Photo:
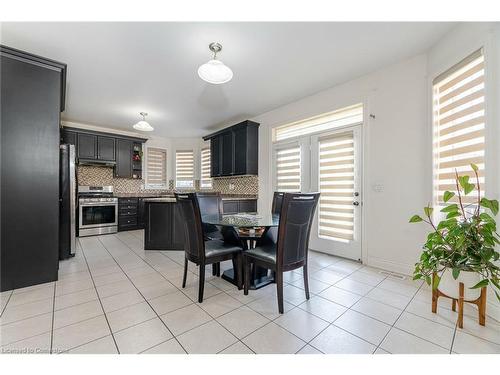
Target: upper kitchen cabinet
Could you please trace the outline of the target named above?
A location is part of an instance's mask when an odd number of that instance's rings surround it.
[[[111,161],[115,161],[115,138],[110,137],[106,136],[98,136],[97,141],[97,158],[100,160]]]
[[[259,124],[248,120],[202,138],[205,140],[210,140],[211,154],[211,177],[216,177],[242,175],[258,175],[258,130]]]
[[[78,158],[82,161],[86,159],[93,160],[97,159],[97,136],[89,134],[82,133],[77,134],[77,152]]]
[[[117,163],[115,169],[115,177],[127,178],[131,178],[133,173],[132,164],[132,157],[133,143],[131,140],[123,139],[116,139],[116,158]]]
[[[77,154],[80,161],[100,161],[104,162],[115,161],[115,138],[110,137],[84,133],[77,133]]]
[[[61,143],[74,144],[78,158],[77,163],[85,165],[92,165],[114,167],[114,173],[116,177],[125,178],[142,178],[142,165],[143,145],[147,140],[142,138],[138,138],[103,132],[99,132],[85,129],[66,127],[61,128]]]

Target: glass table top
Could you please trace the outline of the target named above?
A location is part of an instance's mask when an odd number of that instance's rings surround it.
[[[279,224],[279,215],[265,214],[259,214],[239,213],[241,214],[221,215],[208,215],[202,216],[202,222],[206,224],[216,225],[221,226],[228,226],[241,228],[250,227],[277,227]]]

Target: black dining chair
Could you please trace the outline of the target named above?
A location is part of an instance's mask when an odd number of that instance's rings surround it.
[[[223,209],[221,196],[220,192],[197,192],[196,195],[198,202],[200,210],[202,216],[209,215],[222,215]],[[206,240],[210,240],[214,239],[223,240],[223,236],[217,226],[210,224],[202,223],[203,228],[204,236]],[[212,265],[212,275],[220,277],[220,263],[216,263]]]
[[[279,312],[284,313],[283,292],[283,273],[302,267],[303,268],[304,286],[306,298],[310,298],[308,282],[308,272],[307,268],[308,258],[308,247],[311,228],[320,193],[284,193],[280,216],[277,241],[263,242],[258,246],[243,253],[244,271],[244,295],[248,294],[250,279],[250,270],[251,264],[272,270],[275,274],[275,279],[277,286],[278,304]]]
[[[283,192],[274,192],[273,197],[271,213],[274,215],[275,214],[280,214],[281,209],[283,200],[284,194]]]
[[[185,288],[188,268],[188,261],[195,263],[199,268],[199,288],[198,301],[200,304],[203,300],[205,274],[205,266],[223,261],[234,259],[240,268],[242,263],[241,256],[242,247],[236,245],[227,243],[221,240],[205,240],[203,230],[200,209],[195,193],[184,194],[176,193],[175,196],[177,200],[183,220],[185,237],[185,258],[182,288]],[[242,283],[241,276],[241,272],[237,273],[238,285],[240,288]]]

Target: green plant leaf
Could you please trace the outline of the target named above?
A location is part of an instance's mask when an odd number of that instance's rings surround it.
[[[443,200],[444,202],[448,202],[449,200],[455,196],[455,192],[445,191],[443,196]]]
[[[428,285],[431,285],[431,277],[427,275],[425,276],[425,280]]]
[[[474,190],[475,186],[475,184],[469,183],[464,186],[464,194],[467,195]]]
[[[472,163],[470,165],[473,170],[473,171],[477,172],[478,170],[478,168],[476,164]]]
[[[500,300],[500,296],[498,292],[496,290],[495,292],[496,296],[498,300],[499,302]]]
[[[418,215],[414,215],[410,218],[409,222],[412,223],[421,222],[424,220]]]
[[[496,216],[499,211],[499,202],[496,200],[492,200],[490,201],[491,205],[491,209],[492,213]]]
[[[460,269],[456,268],[453,268],[452,271],[452,275],[455,280],[457,279],[460,273]]]
[[[485,280],[482,280],[475,285],[469,288],[472,289],[476,289],[484,287],[488,285],[489,284],[489,280],[487,279],[483,279]]]
[[[465,190],[465,188],[469,183],[469,176],[467,175],[463,176],[460,176],[458,179],[458,181],[461,187]]]
[[[431,217],[433,212],[433,208],[429,206],[425,207],[424,208],[424,212],[427,217]]]
[[[486,198],[482,198],[480,202],[480,205],[483,207],[490,209],[491,212],[496,216],[497,212],[498,214],[499,208],[498,201],[496,200],[490,200]]]
[[[448,219],[461,216],[461,214],[457,211],[453,211],[455,212],[451,212],[447,214],[446,218]]]
[[[443,212],[447,212],[458,211],[458,209],[459,209],[457,204],[451,204],[447,206],[446,206],[442,209],[439,211]]]

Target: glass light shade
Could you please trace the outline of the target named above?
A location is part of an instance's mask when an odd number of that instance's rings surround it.
[[[223,64],[223,61],[213,59],[200,66],[198,70],[198,74],[200,78],[207,82],[214,84],[222,84],[227,82],[231,80],[233,76],[233,72],[230,68]]]
[[[149,123],[143,120],[140,121],[134,125],[133,126],[134,129],[141,131],[153,131],[154,129]]]

